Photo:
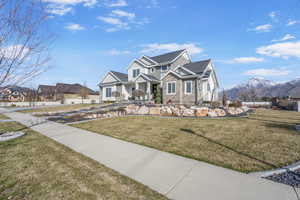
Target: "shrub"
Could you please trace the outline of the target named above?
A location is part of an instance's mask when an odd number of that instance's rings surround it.
[[[235,101],[231,103],[230,102],[229,107],[236,107],[234,108],[242,107],[242,105],[241,101]]]

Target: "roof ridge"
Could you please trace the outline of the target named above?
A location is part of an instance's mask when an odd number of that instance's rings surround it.
[[[182,52],[188,49],[180,49],[182,50],[178,50],[165,53],[159,55],[153,56],[146,56],[151,59],[152,58],[165,55],[170,54],[177,52],[183,51]]]

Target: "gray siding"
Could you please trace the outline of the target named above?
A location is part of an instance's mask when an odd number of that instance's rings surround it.
[[[172,74],[168,74],[163,80],[162,84],[163,94],[163,104],[165,104],[170,100],[173,102],[171,103],[180,104],[188,104],[188,105],[197,103],[196,102],[196,95],[197,93],[195,85],[196,84],[196,80],[194,79],[189,79],[189,81],[192,81],[192,93],[190,94],[185,94],[185,87],[184,82],[188,80],[182,80]],[[172,95],[168,95],[167,92],[167,83],[172,81],[176,81],[176,94]]]
[[[181,102],[181,96],[182,80],[181,80],[177,77],[172,74],[168,74],[163,80],[162,85],[163,100],[163,104],[165,104],[170,100],[173,102],[171,103],[180,104]],[[172,95],[168,95],[167,92],[167,83],[172,81],[176,81],[176,94]]]
[[[179,65],[183,65],[189,63],[190,63],[190,61],[185,59],[183,56],[180,56],[175,62],[171,64],[171,69],[173,69],[177,67]]]
[[[196,80],[194,79],[186,79],[188,80],[183,80],[183,85],[181,93],[182,91],[182,103],[185,104],[195,104],[196,102],[196,95],[197,93],[196,88],[197,90],[196,84]],[[187,81],[191,81],[192,83],[192,93],[190,94],[185,94],[185,82]]]

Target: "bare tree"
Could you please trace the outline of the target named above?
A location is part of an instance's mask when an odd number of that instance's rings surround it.
[[[86,82],[84,82],[83,87],[81,87],[80,91],[80,95],[82,99],[82,105],[84,103],[83,100],[87,98],[89,94],[89,91],[86,85]]]
[[[0,86],[9,84],[14,85],[23,83],[30,80],[46,70],[49,67],[48,64],[50,58],[48,53],[49,46],[53,40],[53,36],[47,29],[47,23],[48,17],[46,12],[44,3],[40,0],[0,0]]]
[[[227,106],[227,103],[228,99],[225,91],[223,88],[222,101],[223,106]]]

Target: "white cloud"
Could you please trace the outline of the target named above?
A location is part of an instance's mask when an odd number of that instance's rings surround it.
[[[249,70],[245,72],[244,71],[244,75],[255,76],[285,76],[291,73],[291,71],[284,69],[271,69],[259,68],[261,69],[257,69]]]
[[[72,7],[68,7],[64,5],[56,4],[49,4],[46,9],[47,12],[51,14],[62,16],[72,11],[73,10]]]
[[[128,54],[132,53],[131,52],[127,50],[122,51],[120,50],[113,49],[108,51],[107,50],[107,54],[114,56]]]
[[[300,22],[298,21],[289,19],[287,24],[285,25],[290,26],[292,26]]]
[[[43,2],[55,4],[66,5],[75,5],[83,3],[84,6],[89,7],[94,6],[97,2],[97,0],[42,0]]]
[[[278,18],[278,12],[273,11],[269,13],[269,17],[274,21],[277,22],[279,21]]]
[[[130,20],[134,19],[136,17],[135,13],[132,13],[120,10],[113,10],[111,15],[114,16],[121,17],[125,17],[129,19]]]
[[[234,64],[238,63],[241,64],[254,63],[263,62],[264,60],[264,58],[252,57],[238,57],[240,58],[235,58],[229,61],[224,62],[230,64]]]
[[[252,29],[249,29],[249,31],[264,32],[270,32],[272,28],[272,25],[270,24],[263,24],[265,25],[260,25]]]
[[[295,36],[290,34],[286,34],[285,36],[280,39],[274,40],[272,40],[272,42],[276,42],[285,41],[297,38]]]
[[[168,43],[162,44],[155,43],[151,44],[143,45],[144,47],[141,51],[141,53],[158,53],[170,51],[174,51],[183,49],[187,49],[190,54],[193,55],[202,53],[204,50],[198,46],[194,43],[187,43],[183,44],[173,43]]]
[[[159,3],[158,0],[149,0],[149,3],[147,7],[145,8],[155,8],[159,7]]]
[[[265,46],[260,47],[256,49],[256,52],[259,54],[268,56],[285,58],[286,59],[290,57],[295,57],[300,58],[300,41],[294,41],[296,42],[292,42],[276,43],[271,45]]]
[[[109,24],[118,26],[123,27],[129,25],[125,22],[124,22],[117,18],[109,17],[104,17],[100,16],[96,18],[104,22]]]
[[[129,27],[127,22],[123,22],[121,19],[112,17],[108,17],[98,16],[97,19],[102,21],[106,23],[115,26],[110,28],[105,29],[107,33],[108,32],[115,32],[122,29],[130,29],[130,27]]]
[[[51,14],[58,15],[62,16],[72,11],[74,6],[78,4],[83,4],[84,7],[92,7],[97,4],[97,0],[42,0],[43,2],[48,3],[46,11]]]
[[[65,29],[71,30],[74,31],[84,30],[86,28],[78,24],[70,23],[72,24],[70,24],[66,26],[65,25]]]
[[[127,2],[124,0],[118,0],[116,1],[107,3],[109,2],[106,3],[107,8],[108,7],[123,7],[128,6]]]
[[[273,18],[272,19],[276,18],[277,14],[275,11],[273,11],[269,13],[269,17]]]

